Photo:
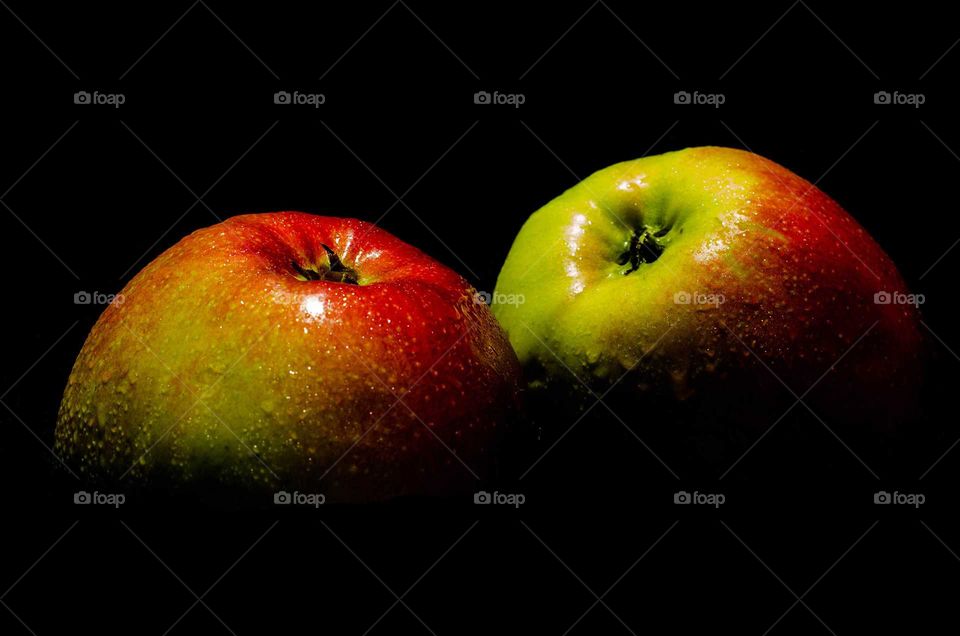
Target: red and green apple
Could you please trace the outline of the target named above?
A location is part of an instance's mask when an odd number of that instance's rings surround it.
[[[671,423],[651,421],[650,414],[694,404],[693,417],[703,419],[722,412],[746,440],[756,439],[759,426],[770,426],[778,412],[762,408],[769,395],[815,403],[830,427],[847,430],[858,420],[872,430],[889,428],[910,409],[921,341],[917,311],[893,262],[857,221],[820,189],[778,164],[746,151],[702,146],[621,163],[596,172],[535,212],[520,229],[498,278],[496,294],[524,298],[524,302],[492,306],[523,366],[531,396],[569,397],[586,409],[609,390],[620,399],[619,414],[640,432]],[[573,418],[545,423],[563,430]]]
[[[495,468],[495,453],[517,401],[519,366],[507,339],[486,305],[476,301],[476,292],[461,276],[381,229],[362,221],[283,212],[237,216],[189,235],[150,263],[122,289],[122,302],[109,305],[92,329],[69,377],[56,428],[56,452],[86,480],[124,484],[220,485],[242,489],[296,488],[325,494],[330,502],[469,492]]]

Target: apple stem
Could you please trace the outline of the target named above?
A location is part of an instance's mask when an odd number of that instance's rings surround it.
[[[305,281],[312,281],[321,280],[351,284],[359,284],[359,276],[355,270],[344,265],[337,254],[326,244],[321,244],[327,254],[329,265],[322,265],[316,268],[304,267],[295,261],[291,261],[291,266],[297,273],[299,278]]]

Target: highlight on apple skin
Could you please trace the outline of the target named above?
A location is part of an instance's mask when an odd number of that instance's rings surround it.
[[[526,302],[492,306],[524,367],[530,397],[543,403],[572,402],[584,411],[607,393],[638,432],[684,426],[710,428],[723,444],[751,442],[783,412],[770,405],[802,396],[838,430],[860,430],[883,435],[910,413],[919,376],[921,342],[918,312],[894,263],[858,223],[823,191],[780,165],[749,152],[717,147],[698,147],[616,164],[593,174],[535,212],[522,227],[498,276],[497,295],[521,295]],[[569,413],[560,423],[547,419],[546,426],[570,426]]]
[[[58,416],[54,449],[82,478],[97,483],[193,488],[223,487],[260,492],[281,488],[323,493],[329,502],[378,500],[405,495],[445,495],[472,491],[495,470],[495,452],[518,402],[519,368],[514,352],[490,311],[461,276],[383,230],[365,222],[291,212],[237,216],[189,235],[143,268],[122,291],[123,302],[109,305],[90,333],[70,375]]]

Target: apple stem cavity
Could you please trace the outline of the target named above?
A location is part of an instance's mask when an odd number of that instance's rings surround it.
[[[640,265],[655,262],[663,252],[663,246],[659,243],[658,239],[666,234],[669,228],[662,229],[656,232],[652,231],[650,227],[645,227],[641,230],[634,229],[627,248],[616,260],[619,265],[625,265],[629,264],[629,268],[623,271],[624,276],[638,270]]]
[[[291,266],[297,274],[297,278],[304,281],[315,281],[320,280],[352,284],[359,284],[359,276],[355,270],[344,265],[337,254],[326,244],[321,244],[325,251],[329,263],[305,267],[295,261],[291,261]]]

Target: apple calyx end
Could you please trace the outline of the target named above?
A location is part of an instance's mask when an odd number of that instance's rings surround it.
[[[669,231],[669,227],[655,231],[649,227],[645,226],[641,229],[634,229],[626,249],[617,259],[617,265],[630,265],[622,274],[627,275],[637,270],[641,264],[649,264],[657,260],[663,252],[664,247],[658,240]]]

